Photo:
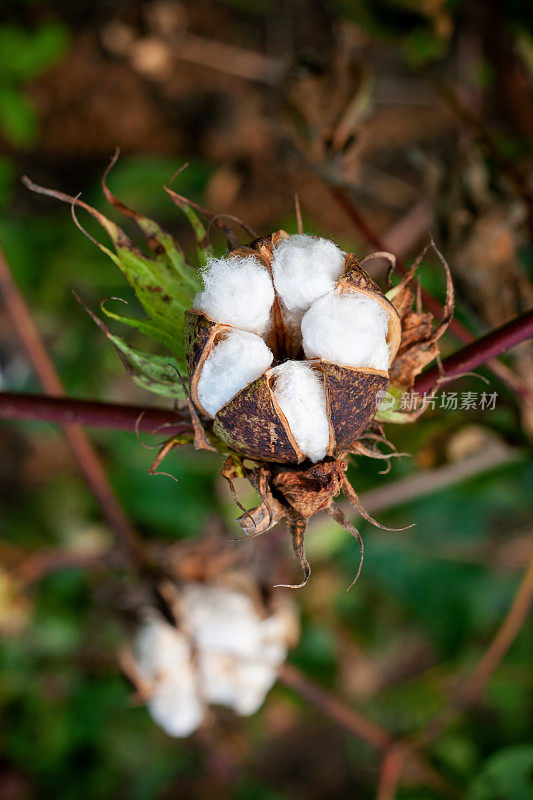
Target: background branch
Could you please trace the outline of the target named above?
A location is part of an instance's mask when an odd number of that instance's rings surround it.
[[[489,333],[445,359],[442,364],[445,377],[450,377],[471,371],[498,355],[499,355],[533,336],[533,309]],[[415,382],[415,391],[422,393],[429,391],[441,374],[438,364],[422,373]]]
[[[97,454],[81,426],[70,424],[72,420],[65,419],[62,423],[65,436],[74,454],[83,475],[113,533],[122,544],[142,563],[145,559],[145,548],[126,516],[111,486]],[[3,298],[5,310],[33,369],[46,393],[53,396],[60,396],[64,394],[64,387],[40,336],[30,311],[12,275],[4,253],[0,247],[0,290]]]

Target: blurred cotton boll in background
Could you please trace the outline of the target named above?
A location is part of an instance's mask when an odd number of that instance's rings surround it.
[[[182,633],[157,614],[154,609],[149,615],[138,635],[135,644],[135,655],[140,675],[145,683],[144,692],[148,692],[148,708],[153,719],[170,735],[178,737],[187,736],[199,727],[204,717],[204,706],[197,689],[190,644]]]
[[[137,635],[134,647],[136,677],[132,676],[155,722],[171,736],[186,737],[201,726],[208,704],[225,705],[241,715],[249,715],[258,710],[276,679],[278,668],[286,658],[288,650],[297,637],[298,624],[294,605],[288,599],[280,598],[268,614],[255,595],[226,586],[192,582],[175,589],[175,597],[172,604],[180,621],[179,627],[172,626],[154,608],[145,611],[145,619]]]

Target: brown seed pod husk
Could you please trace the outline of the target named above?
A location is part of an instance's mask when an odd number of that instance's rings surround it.
[[[369,368],[355,368],[335,365],[327,362],[321,362],[320,366],[324,377],[325,388],[329,403],[329,415],[335,438],[335,453],[346,452],[354,442],[369,426],[376,413],[376,395],[379,390],[385,390],[389,382],[387,373]]]
[[[304,458],[293,437],[286,419],[275,399],[270,384],[269,371],[247,386],[216,413],[213,429],[214,433],[236,451],[256,460],[271,461],[282,463],[300,463]]]
[[[389,319],[389,324],[387,336],[387,342],[390,354],[389,365],[393,362],[400,345],[402,333],[400,318],[394,305],[386,298],[381,290],[361,265],[355,255],[351,253],[346,256],[345,270],[337,284],[337,289],[341,294],[355,292],[368,295],[379,302],[387,312]]]

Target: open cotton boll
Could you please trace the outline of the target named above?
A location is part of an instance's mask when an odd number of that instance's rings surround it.
[[[297,234],[281,240],[274,249],[271,264],[275,288],[289,311],[307,309],[316,299],[333,290],[344,269],[345,255],[333,242],[323,238],[317,238],[301,234]]]
[[[362,367],[369,366],[375,351],[385,343],[389,321],[387,313],[379,301],[361,293],[340,294],[335,291],[315,301],[302,319],[302,336],[304,352],[307,358],[321,358],[328,362],[343,366]]]
[[[214,417],[217,412],[242,389],[262,375],[272,363],[273,354],[260,336],[245,331],[233,330],[228,332],[215,344],[203,365],[197,387],[198,400],[207,413]]]
[[[182,605],[184,624],[195,644],[202,694],[207,702],[225,705],[244,715],[250,714],[258,709],[277,676],[277,668],[285,658],[294,620],[282,614],[261,618],[248,595],[225,587],[190,583],[183,588]]]
[[[186,737],[199,727],[204,717],[204,705],[198,694],[196,681],[191,662],[191,652],[189,644],[182,633],[161,619],[153,618],[145,623],[138,634],[135,644],[135,653],[139,672],[153,688],[147,705],[152,718],[170,735],[178,737]]]
[[[270,313],[274,300],[274,288],[268,271],[255,256],[239,257],[230,255],[226,258],[210,259],[203,273],[204,290],[196,295],[193,306],[214,321],[226,324],[261,335],[267,330],[270,320]]]
[[[308,362],[288,361],[271,369],[269,374],[273,379],[272,383],[274,396],[287,420],[293,436],[303,453],[315,463],[325,457],[328,447],[330,434],[326,408],[326,399],[323,383],[319,375]]]

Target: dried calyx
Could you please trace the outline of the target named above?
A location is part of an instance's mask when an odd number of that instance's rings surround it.
[[[186,315],[185,341],[192,400],[201,413],[213,418],[213,433],[240,454],[262,461],[281,463],[320,462],[327,456],[336,457],[347,449],[368,426],[376,412],[376,393],[388,385],[388,370],[401,342],[399,315],[352,254],[344,254],[332,241],[299,234],[291,236],[282,231],[231,252],[228,257],[209,260],[203,274],[204,286]]]

